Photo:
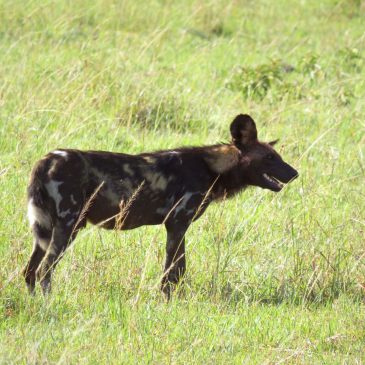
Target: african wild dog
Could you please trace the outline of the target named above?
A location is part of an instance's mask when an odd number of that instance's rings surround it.
[[[282,160],[280,156],[273,148],[274,143],[263,143],[258,141],[256,126],[252,118],[247,115],[238,115],[230,125],[232,143],[200,147],[182,148],[135,155],[96,151],[83,151],[67,149],[53,151],[40,160],[33,169],[28,190],[28,215],[34,235],[34,249],[24,271],[25,280],[30,292],[34,292],[35,282],[38,277],[44,294],[50,290],[52,271],[66,249],[75,238],[78,231],[86,225],[87,221],[108,229],[131,229],[144,225],[164,224],[167,231],[166,258],[164,275],[162,281],[162,289],[169,298],[172,285],[176,284],[185,272],[185,233],[192,222],[200,217],[211,202],[220,198],[229,197],[250,185],[257,186],[277,192],[282,189],[283,183],[288,183],[299,175],[297,171]]]

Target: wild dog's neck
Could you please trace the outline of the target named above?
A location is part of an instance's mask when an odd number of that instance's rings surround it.
[[[208,164],[210,169],[216,178],[212,191],[215,198],[221,198],[225,196],[229,197],[237,193],[248,185],[248,181],[245,170],[240,162],[242,158],[242,154],[240,150],[232,144],[213,146],[207,152],[207,156],[205,159]]]
[[[233,196],[238,193],[242,190],[246,188],[249,184],[248,178],[246,176],[244,171],[237,166],[233,168],[227,172],[222,174],[218,176],[213,188],[213,195],[215,199],[218,199],[226,197],[228,198]]]

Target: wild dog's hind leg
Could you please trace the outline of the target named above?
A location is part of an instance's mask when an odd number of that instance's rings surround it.
[[[32,227],[33,232],[34,236],[34,242],[33,251],[30,258],[23,271],[23,273],[28,289],[31,294],[34,292],[36,279],[36,272],[41,262],[45,255],[51,239],[52,232],[52,228],[48,228],[42,227],[39,223],[35,222]]]
[[[188,223],[174,222],[168,222],[165,224],[167,232],[166,257],[164,272],[161,288],[166,295],[168,300],[170,298],[171,292],[173,288],[180,280],[184,274],[186,270],[185,245],[185,233],[188,227]]]
[[[51,280],[52,274],[58,262],[59,262],[67,248],[72,242],[76,237],[78,230],[86,224],[80,224],[76,227],[77,222],[75,218],[75,221],[69,222],[67,225],[63,220],[58,220],[53,229],[51,241],[46,254],[37,272],[37,275],[39,279],[43,294],[49,293],[51,289]]]

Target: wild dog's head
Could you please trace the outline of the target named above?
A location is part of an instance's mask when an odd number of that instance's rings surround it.
[[[276,142],[264,143],[257,140],[257,130],[254,120],[248,115],[239,114],[233,121],[230,126],[233,145],[240,150],[241,154],[240,160],[237,167],[240,167],[245,170],[245,175],[250,185],[258,186],[265,189],[269,189],[276,192],[280,191],[285,183],[288,183],[298,176],[298,172],[283,160],[279,154],[273,148]]]

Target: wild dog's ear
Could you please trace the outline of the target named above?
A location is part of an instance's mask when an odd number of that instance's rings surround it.
[[[276,145],[278,143],[279,139],[277,139],[268,143],[270,144],[268,145],[272,146]]]
[[[245,114],[240,114],[234,119],[230,126],[230,130],[232,137],[233,143],[236,145],[249,145],[257,140],[257,131],[255,123],[253,119],[249,115]]]

